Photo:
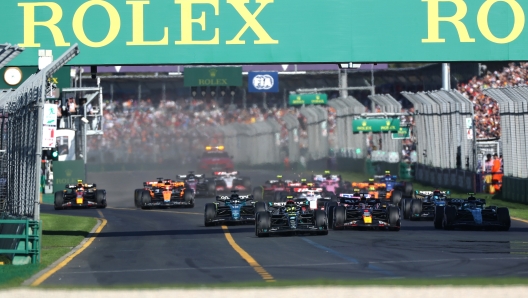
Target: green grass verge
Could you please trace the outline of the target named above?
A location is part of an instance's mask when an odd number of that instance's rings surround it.
[[[503,278],[446,278],[424,279],[404,279],[397,278],[391,279],[365,279],[343,280],[327,280],[323,279],[307,280],[290,280],[271,282],[257,281],[253,282],[235,283],[199,284],[176,284],[170,285],[148,284],[119,285],[103,287],[99,287],[99,289],[123,290],[174,289],[230,289],[259,288],[296,287],[315,287],[324,286],[333,287],[337,286],[352,287],[372,286],[379,287],[392,287],[397,286],[412,287],[423,286],[421,287],[436,286],[476,286],[480,287],[485,286],[503,286],[524,285],[528,284],[528,278],[505,277]],[[74,290],[94,290],[94,288],[89,286],[83,287],[76,286]],[[43,287],[40,288],[53,289],[66,289],[63,287],[49,286]]]
[[[41,263],[37,265],[19,266],[7,265],[0,266],[0,288],[14,287],[18,286],[33,275],[51,264],[70,251],[82,241],[89,233],[95,225],[97,221],[95,218],[42,214],[41,217],[43,224],[43,232],[41,254]]]
[[[513,217],[528,220],[528,205],[519,203],[515,203],[502,200],[498,199],[496,195],[486,194],[478,194],[477,197],[481,198],[486,199],[487,206],[492,206],[505,207],[509,208],[510,214]],[[342,175],[343,179],[350,181],[363,181],[368,180],[369,176],[365,174],[346,172],[335,172]],[[434,187],[424,185],[417,182],[413,181],[413,188],[416,190],[430,190]],[[467,197],[467,193],[463,193],[454,191],[451,191],[451,197],[458,197],[463,198]]]

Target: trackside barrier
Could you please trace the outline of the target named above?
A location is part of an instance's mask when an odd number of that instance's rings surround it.
[[[32,220],[25,218],[27,219],[20,219],[0,220],[0,255],[7,255],[12,261],[14,265],[25,264],[30,260],[31,264],[36,264],[40,262],[40,254],[41,222]]]
[[[528,203],[528,199],[526,195],[528,188],[528,171],[527,166],[528,142],[526,124],[528,121],[528,86],[520,86],[514,87],[491,89],[484,90],[484,94],[488,95],[499,103],[502,147],[504,162],[503,172],[504,174],[502,185],[502,198],[517,202]]]
[[[467,118],[472,125],[473,113],[473,104],[456,90],[450,91],[442,91],[414,93],[403,92],[402,95],[408,99],[414,106],[416,114],[415,119],[416,124],[414,131],[417,141],[417,153],[418,163],[416,167],[415,179],[420,182],[438,187],[443,187],[468,191],[475,191],[475,173],[476,169],[473,134],[468,137]]]
[[[5,253],[12,254],[14,249],[22,249],[22,254],[32,255],[30,259],[34,263],[39,261],[40,242],[38,233],[29,234],[28,230],[40,231],[40,194],[42,151],[43,121],[44,117],[44,103],[54,87],[49,81],[58,70],[80,53],[76,43],[56,60],[37,73],[32,75],[14,91],[6,93],[0,100],[0,112],[2,116],[1,129],[2,136],[0,144],[0,149],[5,155],[0,161],[0,169],[5,170],[0,175],[0,188],[5,188],[7,192],[0,192],[4,207],[0,216],[2,227],[0,238],[9,238],[17,243],[14,248],[9,240],[0,242],[0,254]],[[14,224],[23,222],[26,228],[15,230],[15,233],[5,230],[5,225]],[[30,260],[13,260],[20,264],[28,263]],[[20,232],[25,232],[25,236],[21,236]]]

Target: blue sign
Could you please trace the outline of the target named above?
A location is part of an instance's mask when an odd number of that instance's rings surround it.
[[[261,93],[265,92],[270,93],[279,93],[279,81],[277,72],[248,72],[248,91],[251,93]]]

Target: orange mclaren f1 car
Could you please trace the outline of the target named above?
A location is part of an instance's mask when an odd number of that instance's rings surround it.
[[[143,189],[135,189],[135,205],[137,208],[148,209],[155,207],[182,207],[193,208],[195,198],[193,190],[187,186],[185,182],[176,182],[169,179],[158,178],[156,182],[144,182]]]

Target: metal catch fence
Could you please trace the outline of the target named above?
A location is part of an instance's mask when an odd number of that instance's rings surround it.
[[[456,91],[443,91],[412,93],[403,92],[402,95],[408,99],[415,107],[415,128],[418,164],[415,176],[416,180],[439,187],[457,188],[471,191],[475,191],[475,181],[474,176],[476,168],[475,139],[473,128],[473,103]]]
[[[47,80],[58,70],[79,53],[78,46],[74,45],[58,59],[36,74],[30,77],[14,91],[6,92],[0,100],[0,112],[2,116],[0,127],[2,134],[0,145],[0,150],[5,151],[4,156],[0,161],[0,188],[3,181],[6,191],[0,194],[4,202],[3,217],[18,218],[32,218],[39,221],[40,178],[41,174],[42,136],[43,110],[46,95],[50,93],[52,86]]]
[[[499,102],[502,149],[504,161],[503,166],[503,171],[502,196],[504,198],[519,202],[528,203],[528,198],[525,196],[528,191],[528,164],[527,160],[528,152],[528,141],[526,123],[528,123],[528,86],[521,86],[517,87],[513,87],[493,89],[485,89],[484,93]]]

